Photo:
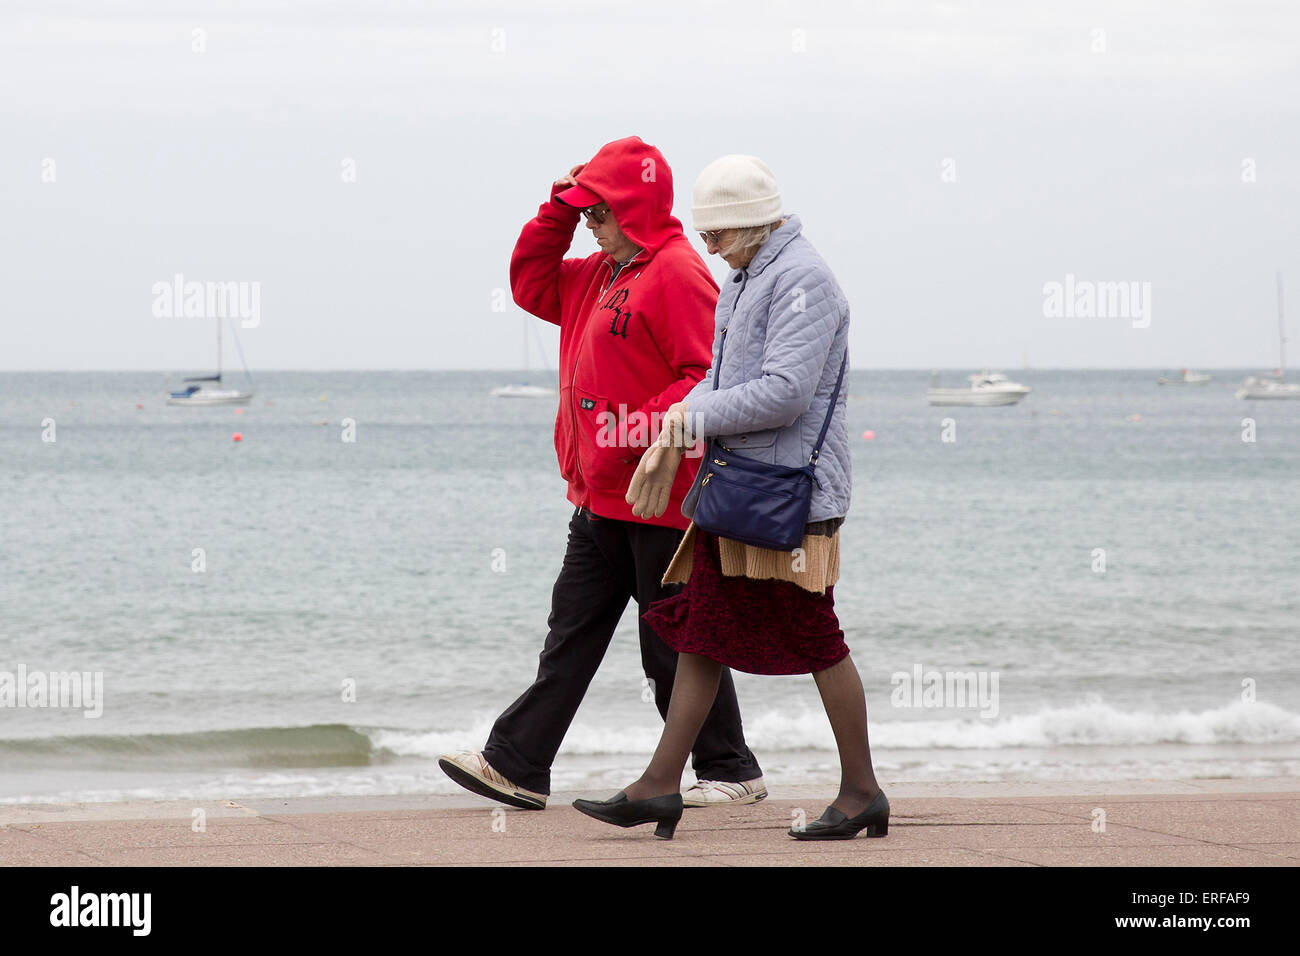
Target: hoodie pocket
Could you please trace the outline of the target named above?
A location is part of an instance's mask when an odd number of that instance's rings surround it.
[[[637,451],[622,444],[616,415],[610,411],[606,399],[575,387],[573,394],[572,413],[576,420],[578,464],[585,484],[592,489],[604,491],[626,491],[639,457]]]
[[[569,396],[562,392],[554,430],[554,445],[561,476],[567,481],[573,480],[576,472],[576,452],[574,444],[572,413],[569,409]]]

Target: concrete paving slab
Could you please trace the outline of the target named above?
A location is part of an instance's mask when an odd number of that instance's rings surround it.
[[[1254,792],[1233,781],[1179,781],[1173,793],[1154,793],[1154,785],[1116,784],[1114,793],[993,794],[982,788],[974,797],[956,785],[945,795],[908,797],[906,786],[890,789],[892,816],[888,837],[811,843],[790,839],[786,834],[798,810],[815,820],[828,798],[810,788],[753,805],[687,811],[673,841],[655,840],[650,826],[622,830],[585,817],[568,805],[575,794],[556,794],[546,812],[502,809],[478,797],[315,798],[274,800],[2,807],[0,821],[0,865],[219,866],[589,865],[640,866],[1290,866],[1300,864],[1300,780],[1287,790],[1274,781]],[[190,813],[197,804],[211,808],[204,832],[193,832]],[[1106,832],[1094,832],[1090,826],[1094,807],[1106,810]]]

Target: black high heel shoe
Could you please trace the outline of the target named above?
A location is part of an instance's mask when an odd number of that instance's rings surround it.
[[[573,806],[584,814],[607,823],[626,828],[649,823],[657,823],[654,836],[671,841],[683,811],[683,799],[680,793],[633,801],[628,800],[625,792],[621,791],[613,797],[604,801],[577,799],[573,800]]]
[[[801,830],[791,829],[787,835],[799,840],[852,839],[865,828],[867,837],[885,837],[888,831],[889,803],[882,789],[863,813],[851,818],[831,805],[827,808],[819,819],[808,824]]]

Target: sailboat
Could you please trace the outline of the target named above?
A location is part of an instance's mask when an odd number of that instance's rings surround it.
[[[244,389],[221,388],[222,380],[222,318],[217,318],[217,371],[215,375],[184,378],[183,382],[194,383],[216,383],[216,387],[210,387],[204,384],[190,384],[184,390],[171,392],[166,403],[172,405],[200,406],[247,403],[252,397],[253,393],[252,388]],[[251,387],[251,377],[243,360],[242,350],[236,335],[235,343]]]
[[[525,383],[515,383],[493,388],[490,393],[492,397],[519,398],[534,398],[551,397],[556,395],[555,389],[544,386]],[[531,369],[529,343],[530,331],[535,334],[531,327],[531,320],[525,316],[522,342],[523,346],[523,369],[526,373]],[[538,348],[542,353],[545,360],[545,352],[539,341]]]
[[[1245,400],[1278,399],[1300,399],[1300,384],[1283,382],[1285,374],[1285,348],[1286,342],[1283,297],[1283,277],[1279,270],[1277,278],[1279,354],[1280,359],[1278,369],[1272,373],[1264,373],[1246,378],[1241,387],[1236,393],[1237,398]]]

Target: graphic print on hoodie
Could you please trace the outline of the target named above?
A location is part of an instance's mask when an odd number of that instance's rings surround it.
[[[561,472],[568,482],[568,500],[600,516],[685,529],[680,506],[698,467],[698,458],[684,457],[674,482],[669,507],[660,518],[637,519],[623,498],[642,453],[657,437],[660,416],[701,380],[710,364],[718,286],[672,214],[672,172],[660,152],[635,136],[605,144],[575,179],[608,204],[621,230],[642,250],[621,269],[610,255],[598,252],[584,258],[565,258],[582,213],[554,199],[566,186],[553,187],[551,197],[523,229],[512,256],[510,274],[513,297],[521,308],[560,327],[559,383],[560,397],[555,429],[555,446]]]

